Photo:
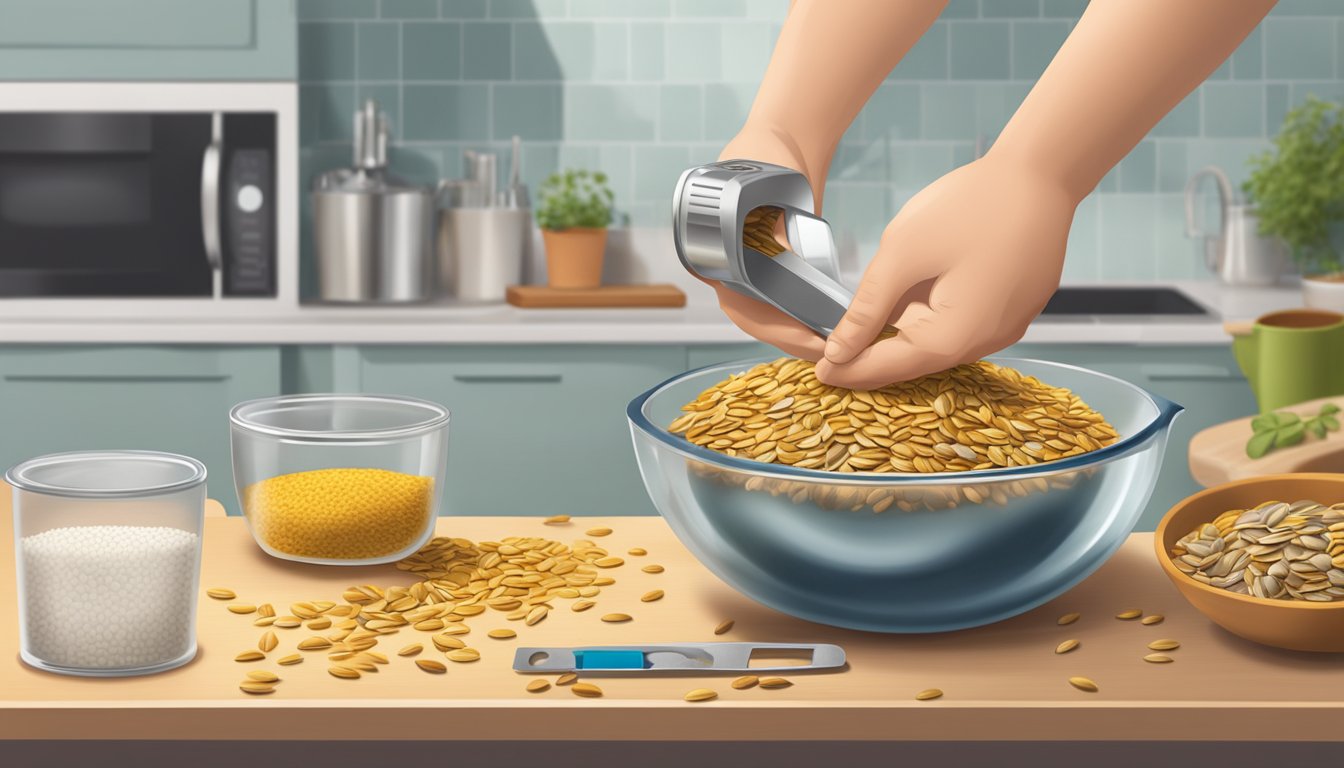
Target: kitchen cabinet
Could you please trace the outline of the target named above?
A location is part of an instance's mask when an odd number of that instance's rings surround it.
[[[448,477],[444,491],[444,512],[451,515],[586,514],[656,514],[645,493],[633,453],[624,409],[631,397],[685,369],[684,346],[647,346],[549,345],[545,346],[382,346],[338,349],[334,357],[334,383],[338,390],[410,395],[439,402],[450,409]]]
[[[1187,449],[1193,435],[1207,427],[1256,412],[1256,404],[1248,383],[1238,368],[1229,346],[1156,346],[1122,345],[1020,344],[1005,350],[1004,355],[1041,359],[1081,366],[1112,375],[1144,388],[1184,406],[1185,410],[1173,423],[1163,463],[1150,501],[1135,530],[1152,531],[1163,514],[1179,500],[1202,489],[1190,474]]]
[[[761,343],[737,343],[735,344],[703,345],[693,345],[687,348],[687,370],[692,370],[723,362],[776,357],[785,354],[773,346]]]
[[[293,2],[281,0],[12,0],[0,1],[0,78],[18,80],[290,80],[297,76],[297,29]]]
[[[228,420],[228,410],[239,401],[278,394],[280,387],[280,355],[277,347],[177,347],[75,346],[67,347],[0,347],[0,465],[7,467],[32,456],[61,451],[100,449],[139,449],[167,451],[192,456],[207,464],[209,495],[220,500],[233,515],[239,513],[232,478]]]

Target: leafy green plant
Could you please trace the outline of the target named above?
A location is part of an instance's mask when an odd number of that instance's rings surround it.
[[[570,228],[604,228],[611,222],[614,196],[607,184],[608,177],[603,172],[591,172],[584,170],[564,170],[548,177],[539,188],[540,203],[536,211],[536,219],[541,228],[549,230],[562,230]]]
[[[1331,224],[1344,218],[1344,106],[1313,97],[1288,113],[1271,150],[1249,159],[1252,170],[1244,189],[1256,205],[1261,235],[1280,237],[1290,248],[1304,275],[1333,274],[1344,268],[1340,253],[1331,241]]]
[[[1278,412],[1262,414],[1251,421],[1253,434],[1246,446],[1246,453],[1250,458],[1257,459],[1278,448],[1296,445],[1304,441],[1308,433],[1315,435],[1318,439],[1324,438],[1328,431],[1339,431],[1340,423],[1336,415],[1341,409],[1332,403],[1325,403],[1317,415],[1304,420],[1296,414],[1288,412]]]

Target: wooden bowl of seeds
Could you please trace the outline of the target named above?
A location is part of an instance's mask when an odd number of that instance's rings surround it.
[[[1296,651],[1344,652],[1344,474],[1306,473],[1274,475],[1240,480],[1210,488],[1187,498],[1168,511],[1155,532],[1155,546],[1159,564],[1183,596],[1200,612],[1229,632],[1258,643]]]

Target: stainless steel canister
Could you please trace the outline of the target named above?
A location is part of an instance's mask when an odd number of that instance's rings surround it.
[[[434,282],[431,242],[431,225],[434,213],[433,197],[428,188],[351,188],[347,186],[313,190],[312,194],[314,241],[320,297],[323,301],[368,303],[425,301],[431,297]]]
[[[354,168],[332,171],[316,177],[311,194],[314,244],[320,298],[324,301],[354,303],[422,302],[431,298],[434,290],[432,232],[435,208],[432,188],[401,180],[386,171],[388,123],[375,102],[369,99],[355,116]]]
[[[441,210],[438,234],[441,286],[445,292],[465,302],[501,302],[505,300],[507,286],[521,283],[524,260],[529,248],[531,232],[531,210],[496,207],[492,208],[448,208]]]

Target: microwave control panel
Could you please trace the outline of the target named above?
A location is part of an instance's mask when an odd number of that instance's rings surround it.
[[[224,119],[223,143],[225,148],[225,157],[221,199],[223,232],[223,289],[226,296],[274,296],[276,292],[275,116],[266,114],[227,114]]]

